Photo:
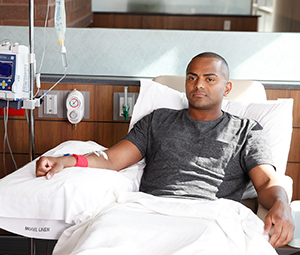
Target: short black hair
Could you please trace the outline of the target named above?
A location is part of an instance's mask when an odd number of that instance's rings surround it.
[[[226,78],[229,79],[229,66],[227,62],[223,57],[216,53],[212,52],[205,52],[201,53],[193,57],[189,64],[188,63],[187,69],[188,71],[189,66],[193,59],[198,58],[214,58],[220,60],[221,60],[222,64],[225,66],[227,73],[228,77]]]

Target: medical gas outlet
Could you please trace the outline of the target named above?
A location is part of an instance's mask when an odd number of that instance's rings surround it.
[[[67,97],[66,103],[67,113],[67,117],[70,123],[74,124],[76,129],[77,124],[81,121],[84,116],[84,98],[83,94],[79,91],[75,89],[72,91],[71,91]]]

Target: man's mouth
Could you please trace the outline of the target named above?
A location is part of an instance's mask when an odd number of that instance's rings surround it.
[[[207,96],[206,93],[199,91],[195,91],[197,92],[193,92],[192,95],[195,97],[206,97]]]

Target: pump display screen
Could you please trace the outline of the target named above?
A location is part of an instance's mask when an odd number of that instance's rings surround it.
[[[12,78],[13,64],[13,62],[1,62],[0,60],[0,78]]]

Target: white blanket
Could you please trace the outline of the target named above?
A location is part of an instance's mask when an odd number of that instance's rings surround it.
[[[239,203],[224,199],[213,201],[201,201],[182,199],[157,197],[139,192],[132,192],[124,193],[113,192],[96,212],[86,212],[77,218],[77,224],[64,231],[54,250],[54,255],[78,254],[84,255],[89,254],[103,254],[107,255],[116,254],[156,255],[173,254],[180,255],[205,254],[209,255],[216,254],[240,255],[245,254],[277,254],[268,241],[268,237],[263,235],[263,222],[250,210]]]

